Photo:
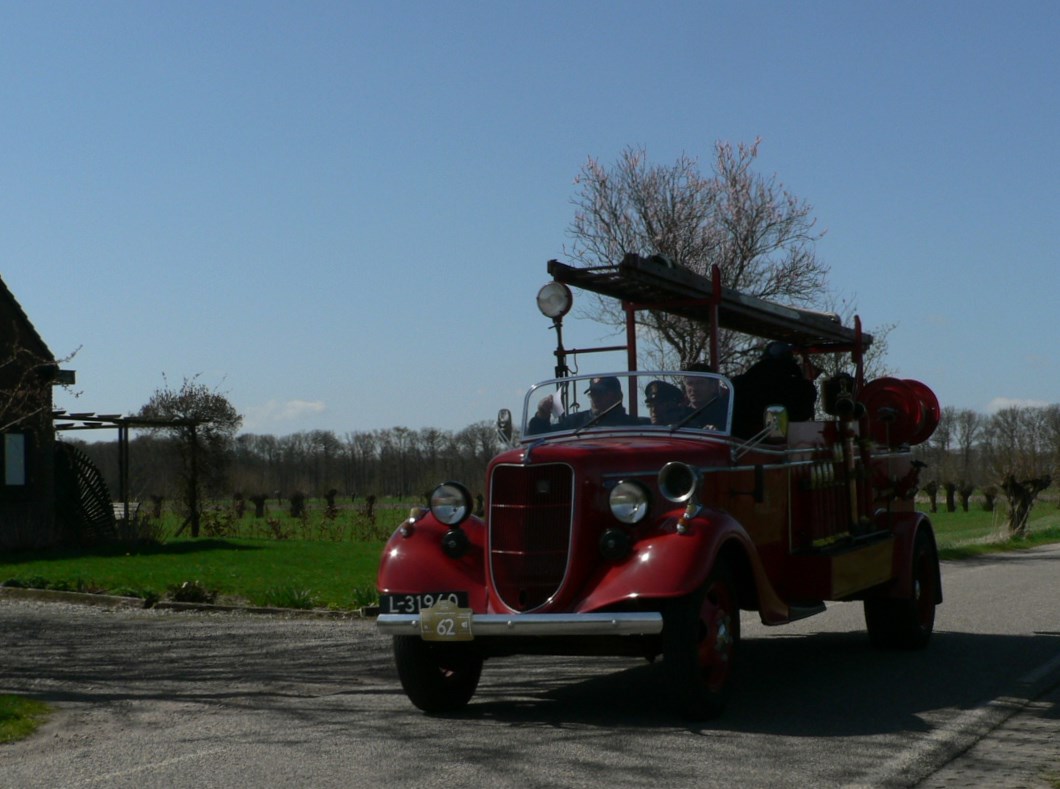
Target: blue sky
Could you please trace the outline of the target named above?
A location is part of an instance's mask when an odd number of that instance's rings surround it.
[[[164,383],[191,377],[226,394],[245,418],[244,431],[282,435],[302,430],[362,431],[396,426],[458,429],[520,403],[527,386],[552,374],[553,335],[533,304],[549,258],[563,258],[578,172],[589,156],[613,164],[626,146],[644,146],[653,163],[670,164],[683,152],[710,166],[715,141],[762,142],[757,167],[811,204],[825,237],[817,246],[838,296],[854,300],[867,327],[893,322],[888,363],[902,376],[925,381],[945,404],[987,413],[1003,402],[1059,402],[1057,230],[1060,208],[1060,3],[1052,2],[442,2],[0,2],[0,273],[57,357],[74,351],[80,396],[58,393],[60,408],[132,414]],[[564,337],[572,347],[614,342],[603,326],[568,320]]]

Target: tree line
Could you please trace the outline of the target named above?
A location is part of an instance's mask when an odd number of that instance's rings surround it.
[[[316,499],[331,496],[351,501],[371,496],[416,499],[447,479],[461,480],[475,494],[482,494],[487,463],[502,447],[494,424],[485,420],[452,432],[429,427],[416,430],[403,427],[337,434],[328,430],[305,431],[278,437],[265,434],[241,434],[229,440],[216,472],[201,477],[202,494],[208,498],[255,497],[290,499],[294,494]],[[155,497],[182,504],[185,485],[182,441],[177,437],[144,430],[129,441],[129,490],[131,498],[145,502]],[[110,483],[112,496],[118,498],[119,448],[116,441],[79,444]]]
[[[998,500],[1004,499],[1008,506],[1009,532],[1019,535],[1025,533],[1028,515],[1038,496],[1052,485],[1060,465],[1060,403],[1045,406],[1010,406],[988,416],[969,409],[943,408],[939,425],[929,440],[915,450],[916,458],[927,465],[921,475],[921,482],[934,510],[938,505],[938,498],[943,497],[947,511],[955,511],[959,506],[967,511],[974,495],[978,504],[992,510]]]
[[[287,499],[295,495],[316,498],[336,497],[351,502],[371,496],[418,499],[447,479],[460,480],[476,495],[483,493],[487,463],[502,447],[493,423],[484,420],[457,431],[400,427],[341,434],[326,430],[305,431],[283,436],[244,434],[233,437],[225,448],[219,474],[210,474],[202,480],[204,496],[215,498],[252,497]],[[1039,494],[1050,488],[1060,465],[1060,404],[1045,406],[1014,406],[990,415],[952,407],[942,409],[939,426],[927,442],[915,448],[915,457],[924,464],[920,484],[933,510],[941,506],[950,511],[977,505],[991,509],[1005,501],[1012,533],[1023,533],[1029,512]],[[182,449],[176,437],[146,431],[130,440],[129,473],[131,497],[144,502],[157,495],[177,504],[183,494]],[[118,448],[116,442],[99,442],[82,446],[114,488],[118,477]]]

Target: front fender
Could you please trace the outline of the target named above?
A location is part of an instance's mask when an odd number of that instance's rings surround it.
[[[913,580],[913,552],[918,535],[926,534],[937,557],[937,545],[932,525],[927,515],[920,512],[909,512],[897,516],[891,515],[890,525],[894,538],[892,565],[893,580],[875,591],[875,596],[908,599],[914,597]],[[941,574],[936,561],[936,604],[942,604],[942,593]]]
[[[741,604],[747,607],[753,603],[760,611],[763,621],[771,624],[789,621],[789,608],[778,597],[769,582],[753,544],[743,527],[728,514],[707,510],[690,521],[682,534],[676,530],[681,511],[670,513],[649,533],[635,542],[630,556],[621,563],[607,567],[590,580],[586,588],[591,590],[574,609],[578,611],[593,611],[644,600],[673,598],[690,594],[703,584],[721,554],[733,562],[742,587]]]
[[[469,550],[461,557],[454,559],[446,555],[441,547],[442,539],[450,529],[428,513],[416,521],[407,520],[393,534],[384,548],[377,577],[377,589],[382,594],[410,594],[431,592],[468,591],[470,608],[478,612],[486,611],[485,568],[485,552],[486,532],[483,522],[475,517],[468,518],[461,526],[470,543]]]

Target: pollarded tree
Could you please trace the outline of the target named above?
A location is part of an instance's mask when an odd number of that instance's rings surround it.
[[[1009,507],[1008,528],[1010,535],[1025,536],[1030,512],[1039,494],[1050,486],[1055,467],[1055,455],[1049,440],[1048,418],[1049,409],[1029,406],[1016,406],[1000,410],[990,418],[984,432],[984,448],[992,470],[1001,481],[1001,488],[1007,498]]]
[[[774,177],[764,177],[752,171],[760,142],[749,145],[717,142],[712,174],[702,175],[697,159],[682,155],[672,166],[649,165],[644,148],[628,148],[610,170],[591,157],[576,178],[581,193],[574,199],[576,213],[568,232],[573,241],[568,253],[580,266],[615,265],[625,254],[662,255],[675,264],[707,277],[716,263],[720,268],[723,285],[758,297],[800,306],[818,306],[826,294],[827,267],[815,255],[815,244],[823,234],[816,229],[811,206],[786,190]],[[654,346],[657,366],[700,360],[709,343],[709,327],[680,317],[643,310],[637,319],[647,332],[647,345]],[[718,338],[723,370],[734,371],[743,367],[749,350],[738,337],[726,333]],[[625,316],[611,300],[597,299],[589,317],[620,327]]]
[[[234,436],[243,419],[224,395],[199,383],[196,377],[184,380],[179,390],[169,387],[168,383],[156,391],[141,409],[139,416],[144,420],[162,423],[156,429],[171,435],[179,449],[182,463],[183,502],[187,510],[187,518],[184,525],[190,524],[192,537],[198,537],[201,511],[199,486],[202,482],[210,489],[219,492],[222,488],[225,467]]]

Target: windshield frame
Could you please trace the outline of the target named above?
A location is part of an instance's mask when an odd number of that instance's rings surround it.
[[[523,443],[539,441],[543,438],[606,433],[630,434],[634,433],[731,436],[733,409],[733,384],[729,378],[721,374],[672,370],[639,370],[581,374],[544,380],[530,387],[524,396],[519,440]],[[678,387],[686,399],[681,407],[687,410],[667,423],[654,424],[650,422],[650,411],[644,399],[645,389],[653,381],[662,381]],[[592,425],[590,398],[587,391],[594,378],[617,378],[622,388],[622,407],[617,418],[627,420],[617,425],[614,420],[602,419]],[[685,382],[690,379],[706,379],[717,390],[718,400],[706,409],[718,423],[710,425],[699,425],[689,410]],[[535,417],[542,399],[551,395],[559,395],[561,403],[566,390],[566,408],[560,407],[562,415],[553,409],[548,427],[544,429]],[[637,394],[635,406],[631,404],[629,396],[635,385]]]

